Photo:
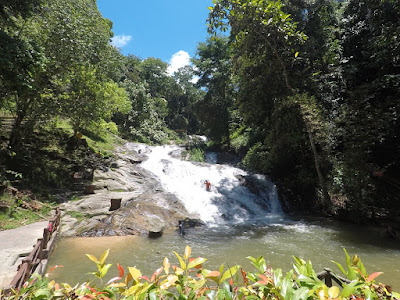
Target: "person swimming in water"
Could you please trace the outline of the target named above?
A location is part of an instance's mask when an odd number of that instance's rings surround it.
[[[211,191],[211,183],[207,180],[206,179],[204,183],[206,187],[206,191]]]

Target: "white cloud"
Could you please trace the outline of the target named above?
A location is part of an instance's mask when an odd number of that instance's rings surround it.
[[[132,37],[128,35],[120,35],[112,37],[111,41],[111,45],[115,46],[113,47],[121,48],[127,44],[131,39]]]
[[[172,56],[169,62],[169,66],[167,70],[168,74],[171,75],[175,72],[180,68],[191,64],[190,61],[190,55],[186,52],[182,50],[180,50]]]
[[[193,77],[190,81],[191,83],[196,84],[200,78],[200,77],[196,75],[194,76]]]

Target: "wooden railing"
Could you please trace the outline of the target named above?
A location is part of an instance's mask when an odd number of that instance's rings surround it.
[[[341,287],[343,287],[343,283],[350,283],[350,280],[347,279],[340,276],[336,275],[332,273],[331,269],[327,268],[324,268],[324,271],[317,273],[317,275],[318,279],[322,280],[326,280],[325,281],[326,286],[331,287],[332,287],[334,281]]]
[[[33,246],[34,248],[27,258],[23,259],[22,263],[18,267],[18,272],[10,284],[8,290],[15,289],[20,289],[23,285],[30,277],[36,270],[42,259],[47,259],[48,254],[47,249],[49,241],[52,239],[53,235],[57,230],[59,226],[61,213],[57,207],[55,217],[49,221],[47,228],[45,228],[43,233],[43,237],[38,239],[36,245]]]

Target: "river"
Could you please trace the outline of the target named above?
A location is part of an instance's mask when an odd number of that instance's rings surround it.
[[[81,283],[90,278],[87,273],[94,270],[95,265],[85,256],[86,253],[100,256],[105,250],[110,249],[109,263],[118,263],[124,266],[137,266],[147,277],[162,264],[164,257],[168,257],[173,263],[179,264],[172,251],[183,253],[186,244],[191,247],[193,256],[207,257],[206,267],[210,269],[217,268],[223,263],[230,266],[238,264],[249,270],[253,270],[246,256],[264,256],[267,262],[274,268],[290,269],[294,261],[291,256],[295,255],[306,260],[311,260],[316,271],[320,271],[327,267],[339,272],[332,260],[344,264],[345,260],[344,247],[350,255],[356,254],[361,257],[369,273],[380,271],[385,272],[377,279],[400,291],[400,246],[398,241],[390,240],[379,230],[372,227],[360,226],[323,219],[285,215],[281,209],[274,184],[262,175],[253,175],[232,166],[215,164],[215,156],[211,152],[207,157],[208,163],[192,163],[178,159],[180,149],[175,146],[165,146],[151,147],[131,143],[132,150],[148,153],[149,159],[142,163],[142,167],[156,175],[165,190],[175,194],[185,205],[190,212],[197,213],[207,226],[196,228],[187,228],[184,236],[177,232],[154,239],[133,236],[125,237],[79,238],[66,238],[60,240],[49,262],[50,267],[57,264],[65,266],[52,272],[51,278],[72,284]],[[211,191],[206,191],[204,183],[205,179],[211,182]],[[117,274],[117,268],[113,267],[109,278]]]

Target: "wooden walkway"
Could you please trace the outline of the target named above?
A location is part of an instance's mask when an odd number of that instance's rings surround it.
[[[57,209],[54,217],[49,221],[40,222],[15,229],[0,232],[0,243],[2,250],[10,259],[3,261],[0,265],[2,272],[0,272],[0,288],[4,287],[5,291],[10,291],[12,288],[17,289],[21,287],[26,280],[28,280],[32,273],[36,272],[42,275],[46,267],[48,257],[54,246],[59,227],[61,212]],[[25,252],[27,248],[36,238],[37,240],[30,253]],[[19,261],[19,256],[23,259],[17,268],[14,261]],[[40,235],[41,237],[37,239]]]

